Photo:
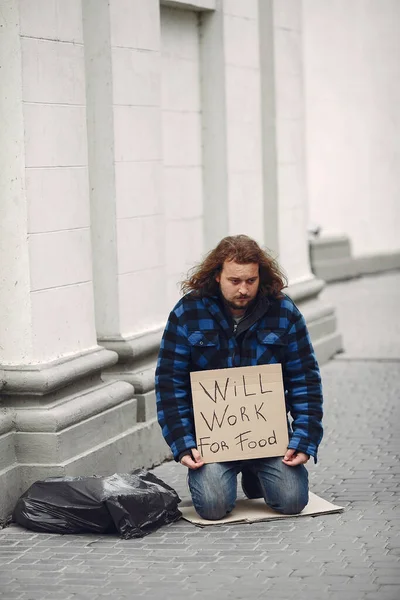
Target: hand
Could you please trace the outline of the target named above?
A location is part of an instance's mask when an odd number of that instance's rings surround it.
[[[197,449],[193,448],[191,450],[192,456],[188,455],[183,456],[181,460],[181,464],[193,470],[198,469],[204,465],[205,464],[203,459],[201,455]]]
[[[284,463],[289,466],[295,466],[307,463],[309,459],[309,455],[302,452],[298,452],[293,449],[288,449],[282,461]]]

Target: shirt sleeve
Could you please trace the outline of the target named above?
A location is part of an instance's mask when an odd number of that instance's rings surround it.
[[[156,371],[155,384],[157,403],[157,417],[165,440],[170,447],[176,462],[183,452],[196,446],[190,382],[190,348],[185,327],[179,321],[176,308],[170,315],[161,342]]]
[[[288,343],[283,371],[287,407],[293,420],[292,425],[292,434],[287,447],[314,457],[314,461],[317,462],[317,450],[323,435],[322,419],[323,413],[323,402],[321,378],[318,364],[304,318],[296,308],[295,320],[288,331]]]

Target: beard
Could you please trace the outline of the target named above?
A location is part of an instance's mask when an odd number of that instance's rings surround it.
[[[242,310],[247,307],[250,301],[250,298],[240,298],[237,300],[225,300],[225,303],[230,307],[228,308],[233,308],[237,310]],[[242,299],[243,303],[239,302],[237,301]]]
[[[239,298],[235,300],[227,300],[225,297],[224,300],[225,304],[230,308],[236,310],[247,310],[248,308],[254,301],[252,298],[247,296],[248,297]],[[238,300],[243,300],[243,302],[238,302]]]

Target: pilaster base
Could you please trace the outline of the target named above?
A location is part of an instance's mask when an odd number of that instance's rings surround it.
[[[163,328],[159,328],[145,335],[117,340],[106,339],[98,340],[103,346],[118,353],[119,362],[103,372],[103,381],[125,381],[134,386],[137,403],[137,422],[144,422],[156,418],[156,401],[154,389],[155,367],[160,345]]]
[[[0,528],[5,524],[14,506],[16,498],[22,493],[21,484],[16,457],[14,425],[11,412],[3,407],[0,411]]]
[[[44,477],[60,475],[100,475],[127,471],[139,467],[150,467],[170,456],[170,452],[161,435],[160,429],[151,408],[153,400],[151,394],[141,393],[139,402],[134,396],[134,387],[126,381],[103,381],[100,376],[103,368],[111,367],[117,360],[117,354],[103,349],[97,350],[66,360],[57,361],[50,365],[4,368],[1,372],[0,453],[0,522],[7,520],[19,496],[35,481]],[[145,422],[138,423],[138,403],[140,419],[146,418]]]
[[[298,306],[305,318],[319,364],[321,365],[327,362],[337,353],[343,351],[343,344],[342,337],[337,328],[337,321],[334,307],[320,300],[319,295],[324,286],[324,281],[313,278],[308,281],[290,286],[287,291],[288,294]]]
[[[35,463],[19,463],[15,462],[7,468],[0,470],[0,528],[7,523],[19,496],[34,482],[47,477],[68,475],[75,476],[105,475],[117,472],[122,473],[138,468],[151,468],[172,457],[169,449],[160,434],[160,428],[155,418],[126,429],[123,433],[112,438],[101,444],[92,447],[83,453],[72,456],[69,460],[63,462]]]
[[[356,257],[352,256],[350,240],[346,235],[335,235],[325,236],[310,239],[310,259],[313,272],[316,276],[328,282],[339,281],[350,279],[364,275],[377,273],[396,269],[400,269],[400,252],[386,253],[380,253]]]

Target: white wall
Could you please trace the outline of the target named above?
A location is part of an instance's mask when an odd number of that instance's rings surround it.
[[[259,38],[258,25],[258,0],[247,0],[243,2],[236,0],[225,0],[223,4],[224,16],[223,24],[226,90],[226,139],[228,189],[229,235],[244,233],[262,243],[264,230],[263,224],[264,214],[262,186],[261,135],[261,104]]]
[[[160,29],[159,0],[111,0],[110,7],[113,101],[115,186],[120,326],[122,333],[127,336],[144,332],[162,324],[165,313],[165,293],[160,284],[165,277],[164,232],[165,228],[161,197],[161,170],[162,148],[161,142]]]
[[[22,59],[22,79],[25,134],[26,190],[29,212],[28,230],[31,271],[31,298],[35,358],[41,361],[92,347],[96,345],[94,327],[88,186],[86,117],[81,5],[80,0],[73,0],[68,7],[60,0],[56,2],[31,1],[23,0],[20,5]]]
[[[202,128],[200,84],[199,17],[195,12],[166,8],[161,9],[162,97],[163,181],[162,195],[165,211],[168,304],[172,306],[180,296],[178,282],[183,279],[188,269],[199,260],[203,252],[203,192],[202,169]]]
[[[19,246],[2,252],[2,261],[15,272],[16,282],[4,300],[6,319],[13,323],[14,303],[20,312],[19,320],[7,334],[18,342],[5,351],[4,364],[41,363],[97,347],[93,313],[92,265],[90,234],[87,144],[81,1],[72,0],[67,4],[61,1],[23,0],[14,3],[13,30],[7,27],[7,36],[12,31],[15,56],[19,61],[14,65],[21,75],[6,73],[5,87],[16,106],[6,137],[10,138],[19,131],[21,138],[16,164],[15,181],[19,188],[17,204],[13,207],[9,189],[2,190],[10,225],[22,234]],[[29,332],[24,328],[29,322]]]
[[[311,221],[322,226],[325,232],[342,232],[350,236],[355,256],[400,250],[400,60],[400,3],[396,0],[332,0],[328,3],[317,0],[303,0],[304,20],[304,47],[307,119],[307,170]]]
[[[21,362],[29,362],[33,358],[32,339],[29,257],[27,241],[28,220],[25,193],[24,129],[22,104],[21,44],[19,34],[19,12],[16,4],[0,2],[0,10],[2,21],[8,24],[0,36],[0,70],[1,74],[0,113],[1,122],[0,131],[0,294],[0,364],[17,364]],[[3,87],[7,90],[7,94],[3,93]]]
[[[19,139],[18,164],[0,156],[18,183],[11,190],[8,176],[0,180],[0,190],[7,198],[5,213],[18,227],[11,235],[6,227],[8,253],[2,304],[7,306],[1,324],[12,323],[16,332],[12,342],[7,340],[4,360],[42,362],[95,347],[97,339],[117,339],[144,334],[159,328],[179,294],[177,283],[209,247],[228,234],[245,233],[267,245],[265,221],[269,219],[269,205],[273,205],[277,254],[292,283],[310,278],[307,244],[307,192],[304,171],[304,113],[301,54],[302,44],[301,4],[296,0],[278,0],[262,5],[271,25],[274,108],[267,117],[273,125],[276,156],[276,196],[266,202],[263,160],[262,91],[263,75],[260,58],[260,41],[265,33],[261,26],[258,0],[225,0],[216,4],[218,10],[205,13],[161,7],[159,0],[23,0],[0,2],[18,7],[15,30],[3,46],[12,48],[12,67],[6,71],[13,97],[19,98],[14,111],[7,105],[6,156],[13,156],[13,139]],[[18,273],[18,289],[13,291],[14,273]]]
[[[303,39],[301,4],[298,0],[275,0],[273,20],[275,84],[277,173],[278,230],[278,259],[289,279],[289,283],[293,284],[309,280],[312,276],[310,271],[307,234],[308,202],[306,175],[305,136],[305,113],[303,81],[302,39]],[[268,213],[264,216],[268,220]]]
[[[162,149],[161,142],[161,80],[159,0],[136,1],[116,0],[83,0],[89,151],[90,183],[96,326],[98,337],[100,341],[134,337],[161,327],[165,317],[165,279],[164,218],[161,194]]]

